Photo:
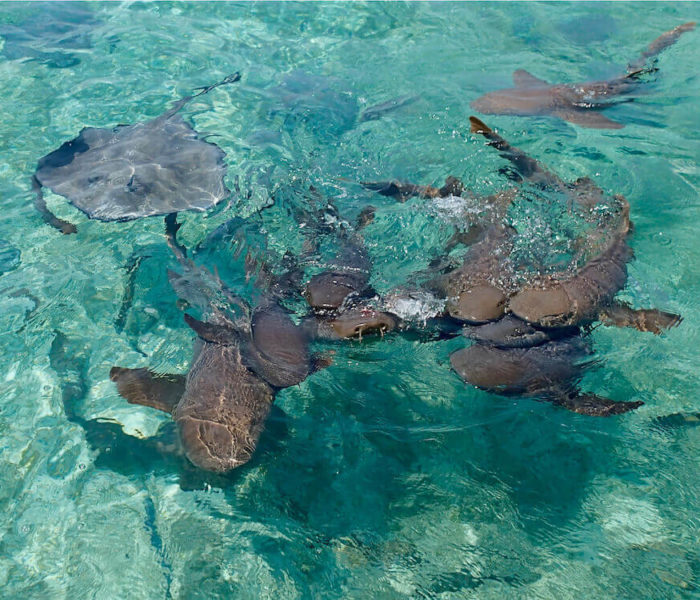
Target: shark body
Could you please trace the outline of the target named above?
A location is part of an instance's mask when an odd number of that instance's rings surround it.
[[[659,53],[676,42],[682,34],[695,28],[696,23],[688,22],[664,33],[648,46],[638,59],[629,65],[626,73],[610,80],[564,84],[552,84],[537,77],[522,68],[513,73],[514,87],[490,92],[473,101],[470,105],[473,109],[486,114],[501,114],[525,116],[549,115],[586,128],[621,129],[624,125],[605,116],[600,111],[620,101],[630,101],[626,97],[644,83],[641,76],[656,70],[652,62]]]

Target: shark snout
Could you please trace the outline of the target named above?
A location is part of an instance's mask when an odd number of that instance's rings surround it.
[[[342,338],[349,338],[356,337],[361,339],[364,334],[371,333],[378,333],[382,334],[394,330],[397,324],[396,319],[388,313],[365,309],[358,309],[345,312],[331,322],[332,327],[336,334]]]
[[[223,473],[235,468],[245,463],[250,459],[255,447],[255,441],[244,439],[248,436],[237,435],[222,423],[190,417],[185,417],[177,420],[179,426],[180,436],[187,458],[196,466],[207,471]]]

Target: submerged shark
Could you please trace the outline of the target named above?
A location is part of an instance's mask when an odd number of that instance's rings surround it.
[[[142,368],[112,367],[110,377],[117,385],[118,391],[129,403],[147,406],[170,413],[177,424],[183,449],[190,462],[204,470],[223,473],[239,466],[250,460],[272,407],[277,390],[300,383],[317,367],[322,366],[309,353],[307,335],[272,298],[251,310],[242,299],[234,296],[215,275],[187,260],[185,250],[176,240],[178,225],[174,213],[166,218],[166,232],[168,243],[185,270],[183,275],[173,272],[169,273],[172,286],[183,299],[206,310],[209,316],[205,323],[185,313],[185,322],[199,336],[188,374],[161,374]],[[231,319],[216,304],[214,296],[218,290],[244,312],[241,318]]]
[[[520,68],[513,73],[514,87],[490,92],[473,101],[470,106],[479,112],[487,114],[503,114],[525,116],[550,115],[587,128],[618,129],[625,126],[621,123],[617,122],[598,112],[614,104],[615,98],[632,93],[643,81],[640,77],[656,70],[651,61],[662,51],[676,42],[682,34],[695,28],[696,22],[688,22],[662,34],[650,44],[637,60],[629,65],[626,73],[610,80],[565,84],[551,84]]]

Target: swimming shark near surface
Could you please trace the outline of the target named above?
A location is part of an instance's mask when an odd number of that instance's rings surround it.
[[[486,114],[501,114],[525,116],[549,115],[586,128],[619,129],[625,125],[607,117],[599,111],[622,101],[630,101],[629,97],[624,100],[617,99],[635,91],[644,81],[643,76],[655,71],[654,60],[666,48],[674,44],[682,34],[695,28],[696,22],[688,22],[664,33],[651,43],[635,62],[629,64],[625,74],[608,80],[567,84],[551,84],[535,76],[523,69],[518,69],[513,73],[514,87],[490,92],[473,101],[470,105],[473,109]]]

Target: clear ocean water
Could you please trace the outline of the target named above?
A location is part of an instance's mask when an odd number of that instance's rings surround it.
[[[172,452],[174,429],[167,415],[125,403],[108,377],[112,364],[185,373],[194,343],[165,272],[176,266],[164,240],[162,218],[110,224],[90,220],[60,197],[47,193],[50,208],[78,225],[78,234],[66,237],[44,224],[34,207],[30,179],[38,160],[87,126],[108,127],[155,117],[178,99],[239,69],[243,80],[199,98],[182,112],[186,120],[226,151],[231,202],[206,213],[182,213],[180,239],[191,248],[236,214],[249,220],[274,252],[299,251],[302,240],[293,215],[312,185],[350,218],[371,202],[378,214],[364,235],[374,264],[372,283],[380,293],[401,284],[438,254],[453,226],[423,200],[397,204],[359,188],[356,181],[394,178],[439,185],[448,174],[461,177],[477,194],[504,188],[503,159],[468,132],[469,102],[487,91],[510,86],[512,71],[521,67],[551,82],[568,82],[613,77],[661,32],[700,17],[700,3],[158,3],[0,3],[0,137],[3,145],[0,178],[0,598],[274,598],[683,599],[700,597],[700,430],[697,425],[700,352],[700,168],[700,31],[687,33],[658,59],[659,70],[639,96],[606,112],[627,125],[621,130],[587,130],[551,118],[483,117],[504,136],[568,180],[590,175],[603,189],[629,199],[634,227],[628,285],[619,296],[637,306],[654,306],[683,314],[682,325],[659,337],[628,329],[596,328],[591,336],[599,364],[584,375],[583,388],[619,400],[642,400],[645,404],[633,413],[607,419],[582,416],[534,400],[499,397],[465,385],[449,367],[449,353],[465,345],[464,338],[430,343],[399,335],[318,347],[335,351],[333,365],[277,395],[277,408],[252,462],[224,478],[197,472]],[[222,247],[208,259],[235,280],[238,256]],[[412,100],[374,120],[360,120],[366,108],[405,96]]]

